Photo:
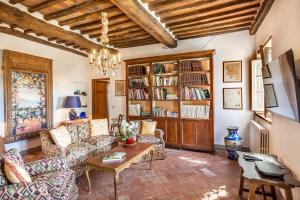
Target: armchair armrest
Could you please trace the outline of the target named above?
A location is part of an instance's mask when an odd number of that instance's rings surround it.
[[[30,183],[24,183],[8,185],[0,188],[1,198],[8,199],[50,199],[50,195],[49,195],[45,181],[39,180],[37,180]]]
[[[68,169],[68,167],[65,158],[59,157],[55,158],[48,158],[40,160],[35,161],[30,163],[25,164],[25,168],[28,173],[32,176],[34,176],[45,173],[50,172],[51,172],[63,169]]]
[[[164,131],[160,129],[156,129],[155,132],[155,136],[161,139],[161,143],[164,143],[164,138],[163,140],[164,132]]]

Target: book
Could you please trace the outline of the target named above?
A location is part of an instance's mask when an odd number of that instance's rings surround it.
[[[122,161],[126,155],[126,153],[124,152],[112,152],[114,153],[104,155],[103,160],[105,162],[118,161]]]

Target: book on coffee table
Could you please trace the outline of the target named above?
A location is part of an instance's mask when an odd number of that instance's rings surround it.
[[[124,152],[114,152],[110,154],[106,154],[103,158],[104,163],[105,162],[118,161],[122,161],[126,155],[126,153]]]

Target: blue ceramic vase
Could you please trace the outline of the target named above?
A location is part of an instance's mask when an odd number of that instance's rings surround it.
[[[231,126],[230,126],[226,128],[228,132],[228,134],[224,139],[224,143],[225,141],[226,148],[228,152],[228,158],[232,160],[237,160],[238,158],[238,154],[235,152],[243,145],[243,141],[242,138],[238,135],[238,131],[239,127]]]

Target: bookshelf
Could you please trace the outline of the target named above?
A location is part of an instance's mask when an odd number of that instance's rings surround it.
[[[205,151],[214,152],[214,136],[213,95],[213,60],[214,50],[202,51],[160,56],[126,60],[126,73],[127,93],[126,100],[127,120],[140,120],[151,119],[158,122],[158,128],[163,129],[165,133],[164,137],[167,146],[172,147],[201,150]]]

